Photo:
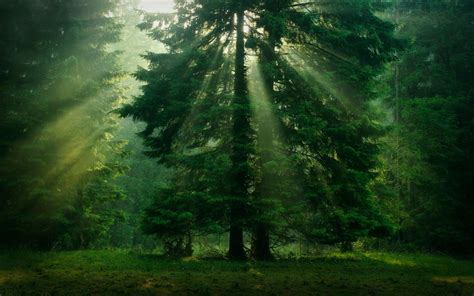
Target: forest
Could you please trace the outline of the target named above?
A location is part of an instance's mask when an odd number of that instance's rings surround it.
[[[0,296],[15,295],[474,295],[474,0],[0,0]]]

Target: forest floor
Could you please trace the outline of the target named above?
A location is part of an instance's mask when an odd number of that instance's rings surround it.
[[[86,251],[41,253],[20,251],[0,251],[0,296],[19,295],[431,295],[474,295],[474,261],[464,261],[448,257],[414,254],[369,253],[332,254],[319,257],[290,260],[283,260],[267,263],[245,262],[230,262],[223,260],[190,258],[179,260],[167,259],[157,255],[148,255],[125,251]]]

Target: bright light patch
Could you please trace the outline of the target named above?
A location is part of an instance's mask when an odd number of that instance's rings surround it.
[[[144,10],[148,12],[153,12],[153,13],[157,12],[164,13],[170,13],[174,12],[174,1],[172,0],[141,0],[139,8]]]
[[[257,134],[260,147],[262,151],[271,152],[274,156],[276,152],[275,141],[279,134],[279,126],[278,119],[273,108],[273,104],[269,89],[266,88],[261,68],[256,57],[249,57],[250,64],[249,69],[249,97],[252,108],[253,116],[258,125],[258,132]]]

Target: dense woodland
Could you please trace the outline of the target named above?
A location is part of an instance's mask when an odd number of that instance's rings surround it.
[[[121,248],[160,251],[173,256],[191,256],[197,245],[232,259],[272,260],[283,250],[304,246],[306,251],[325,248],[437,252],[463,256],[471,256],[474,249],[474,2],[470,0],[391,1],[359,0],[322,1],[272,0],[175,0],[176,13],[148,13],[138,9],[138,0],[0,0],[0,246],[5,249],[64,250]]]

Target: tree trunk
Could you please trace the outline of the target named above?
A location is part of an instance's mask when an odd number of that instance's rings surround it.
[[[342,242],[340,246],[341,253],[342,252],[352,252],[354,250],[353,245],[353,243],[351,242],[345,241],[347,242]]]
[[[193,238],[191,233],[189,232],[187,235],[186,243],[184,253],[186,254],[184,255],[188,257],[192,256],[194,251],[193,250],[192,246],[193,242]]]
[[[244,248],[243,235],[243,231],[242,227],[234,225],[233,226],[231,221],[231,223],[229,237],[229,246],[228,255],[229,259],[234,260],[245,260],[246,258],[246,254]]]
[[[248,189],[250,177],[250,169],[249,160],[252,148],[250,118],[250,107],[246,79],[245,56],[244,31],[244,11],[243,9],[236,14],[237,23],[236,28],[237,35],[236,46],[234,92],[233,115],[233,134],[232,153],[231,157],[232,163],[232,173],[233,177],[232,184],[232,195],[234,199],[231,203],[230,216],[230,224],[229,245],[228,258],[236,260],[241,260],[246,258],[246,254],[244,249],[243,232],[243,225],[246,209],[246,202],[248,198]]]
[[[399,244],[403,240],[402,227],[402,196],[401,187],[402,185],[400,173],[401,169],[400,170],[401,157],[399,152],[400,148],[400,136],[399,132],[400,124],[400,61],[396,60],[394,72],[395,79],[394,83],[395,89],[395,123],[398,127],[396,137],[396,183],[395,181],[396,186],[398,213],[398,233],[397,235]],[[399,24],[399,3],[397,0],[396,5],[396,9],[395,13],[396,23]]]
[[[255,228],[252,238],[252,258],[259,261],[266,261],[273,260],[274,258],[271,252],[270,247],[270,238],[268,229],[267,225],[262,223],[258,223]]]

